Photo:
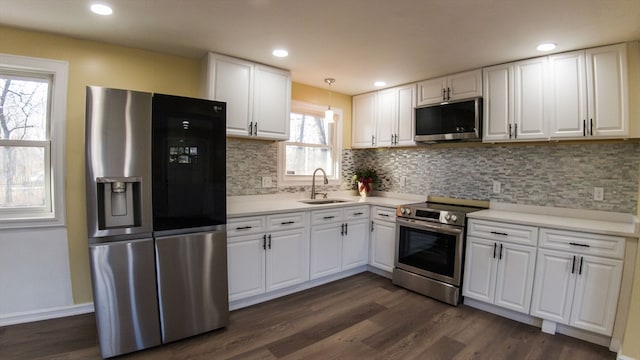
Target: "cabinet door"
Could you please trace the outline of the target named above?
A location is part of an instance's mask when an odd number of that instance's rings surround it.
[[[549,56],[549,85],[547,102],[550,107],[550,136],[553,138],[560,138],[583,137],[584,123],[587,119],[585,63],[584,50],[562,54]]]
[[[352,134],[352,147],[357,148],[369,148],[375,145],[377,102],[377,92],[354,96],[352,101],[353,105]]]
[[[571,314],[570,325],[604,335],[611,336],[615,318],[622,273],[623,261],[589,256],[581,256],[576,263],[577,276],[574,299]]]
[[[490,67],[483,69],[483,83],[485,96],[483,100],[483,142],[501,141],[511,139],[511,133],[510,125],[513,121],[513,100],[512,65],[507,64]]]
[[[377,97],[378,109],[376,123],[376,146],[381,147],[389,146],[393,145],[395,133],[392,126],[397,123],[396,104],[397,89],[386,89],[388,90],[379,91]]]
[[[514,63],[514,100],[513,104],[514,108],[514,135],[515,139],[544,139],[548,138],[547,129],[548,118],[545,112],[545,82],[547,70],[547,57],[542,57]]]
[[[342,241],[342,264],[341,268],[343,271],[348,269],[367,264],[368,262],[369,246],[369,239],[370,229],[368,220],[362,221],[353,221],[345,223],[345,232]]]
[[[228,264],[229,298],[230,301],[236,300],[259,294],[264,293],[266,289],[265,282],[265,250],[263,247],[263,234],[254,234],[245,236],[231,237],[228,238],[227,252]]]
[[[573,299],[575,284],[575,271],[574,256],[571,254],[538,248],[532,302],[530,314],[534,316],[564,324],[568,324],[570,317],[571,306]]]
[[[467,237],[467,242],[463,290],[463,296],[490,303],[494,302],[495,285],[497,262],[497,258],[494,258],[497,242],[489,240],[472,237]]]
[[[445,101],[446,95],[447,77],[442,77],[440,78],[431,79],[422,81],[417,84],[418,92],[417,106],[432,104],[436,104]]]
[[[213,84],[209,97],[214,100],[222,101],[227,103],[227,134],[237,136],[249,136],[249,124],[253,115],[250,100],[252,95],[251,90],[253,86],[253,64],[249,62],[216,54],[210,54],[210,66],[213,66],[212,73],[213,79],[209,79]]]
[[[309,279],[309,243],[307,234],[304,228],[295,229],[275,232],[268,234],[268,240],[266,263],[266,290],[270,291],[290,286],[301,283]]]
[[[588,95],[589,130],[592,136],[608,136],[623,137],[629,135],[628,115],[627,82],[627,65],[626,44],[615,45],[586,50],[587,87]]]
[[[523,313],[528,314],[530,309],[534,272],[535,268],[536,248],[529,246],[524,246],[502,242],[499,244],[498,255],[498,263],[494,304],[506,308]]]
[[[395,234],[396,230],[395,223],[383,221],[373,221],[373,231],[371,232],[370,251],[370,265],[389,272],[392,272],[394,267],[395,245]]]
[[[416,95],[416,85],[414,84],[398,87],[397,96],[397,104],[396,108],[397,118],[397,123],[395,132],[397,141],[395,145],[404,146],[412,146],[416,145],[414,140],[415,132],[415,117]]]
[[[332,223],[328,224],[312,226],[311,230],[310,257],[310,278],[314,279],[339,272],[341,271],[342,246],[341,223]]]
[[[255,71],[253,112],[254,132],[257,124],[257,133],[253,132],[257,138],[280,140],[289,140],[291,85],[290,72],[260,65],[255,65]]]
[[[447,90],[448,100],[456,100],[482,96],[482,73],[480,69],[451,75],[447,77]]]

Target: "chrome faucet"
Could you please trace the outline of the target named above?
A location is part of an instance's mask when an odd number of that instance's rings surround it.
[[[324,179],[324,183],[325,185],[328,184],[328,180],[325,171],[321,168],[316,168],[313,173],[312,184],[311,195],[311,199],[316,199],[316,194],[320,194],[321,193],[316,193],[315,188],[315,178],[317,171],[321,171],[323,173]],[[327,194],[325,193],[323,193],[323,194],[326,199]]]

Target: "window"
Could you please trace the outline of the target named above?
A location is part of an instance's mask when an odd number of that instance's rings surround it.
[[[335,122],[329,122],[324,119],[324,111],[326,107],[301,102],[293,101],[290,119],[290,140],[280,143],[279,154],[279,183],[286,186],[290,185],[309,184],[315,169],[322,168],[326,173],[331,183],[338,184],[339,176],[339,163],[341,136],[339,127],[342,112],[338,109],[334,109],[335,117]]]
[[[40,225],[45,226],[64,224],[63,188],[64,170],[63,150],[66,113],[66,99],[68,63],[59,61],[0,54],[0,227],[4,228]]]

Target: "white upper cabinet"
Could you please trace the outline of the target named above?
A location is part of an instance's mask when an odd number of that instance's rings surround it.
[[[219,54],[209,53],[205,62],[206,83],[204,96],[209,99],[227,102],[227,135],[237,137],[247,137],[276,140],[285,140],[289,138],[289,125],[291,94],[291,77],[288,71],[282,70]]]
[[[547,71],[547,57],[538,58],[490,67],[483,69],[484,103],[483,123],[484,121],[483,142],[530,140],[544,140],[548,138],[548,133],[547,129],[548,117],[545,105],[545,83]]]
[[[455,74],[444,77],[426,80],[417,83],[418,93],[417,106],[441,103],[441,102],[482,96],[482,71],[479,69]]]
[[[414,146],[415,110],[415,84],[407,85],[355,96],[353,98],[352,146],[356,148],[387,147],[392,146]]]
[[[551,138],[609,138],[614,137],[623,138],[629,135],[627,75],[627,57],[626,44],[613,45],[549,56],[549,78],[548,101],[551,107]]]

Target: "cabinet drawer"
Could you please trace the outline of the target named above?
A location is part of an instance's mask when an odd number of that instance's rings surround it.
[[[234,218],[228,219],[227,224],[227,236],[234,236],[257,233],[262,232],[266,230],[265,223],[265,218],[262,216],[256,216],[254,217],[248,217]]]
[[[275,230],[280,230],[298,228],[305,226],[305,212],[298,212],[294,213],[288,213],[271,215],[267,216],[266,221],[268,231]]]
[[[544,248],[553,249],[582,254],[603,256],[622,259],[624,257],[625,245],[625,238],[616,236],[605,235],[553,229],[545,228],[541,228],[539,246]]]
[[[492,240],[503,241],[533,246],[537,245],[538,237],[538,228],[536,227],[506,223],[471,219],[468,223],[467,234],[470,236],[474,236]]]
[[[363,205],[365,206],[360,206],[344,208],[344,216],[345,220],[368,219],[370,214],[370,206],[368,205]]]
[[[318,224],[334,222],[345,220],[343,218],[343,209],[339,208],[337,209],[316,210],[311,212],[311,221],[313,225]]]
[[[396,218],[396,209],[394,208],[378,207],[373,207],[373,211],[372,218],[375,220],[379,220],[386,221],[395,222]]]

